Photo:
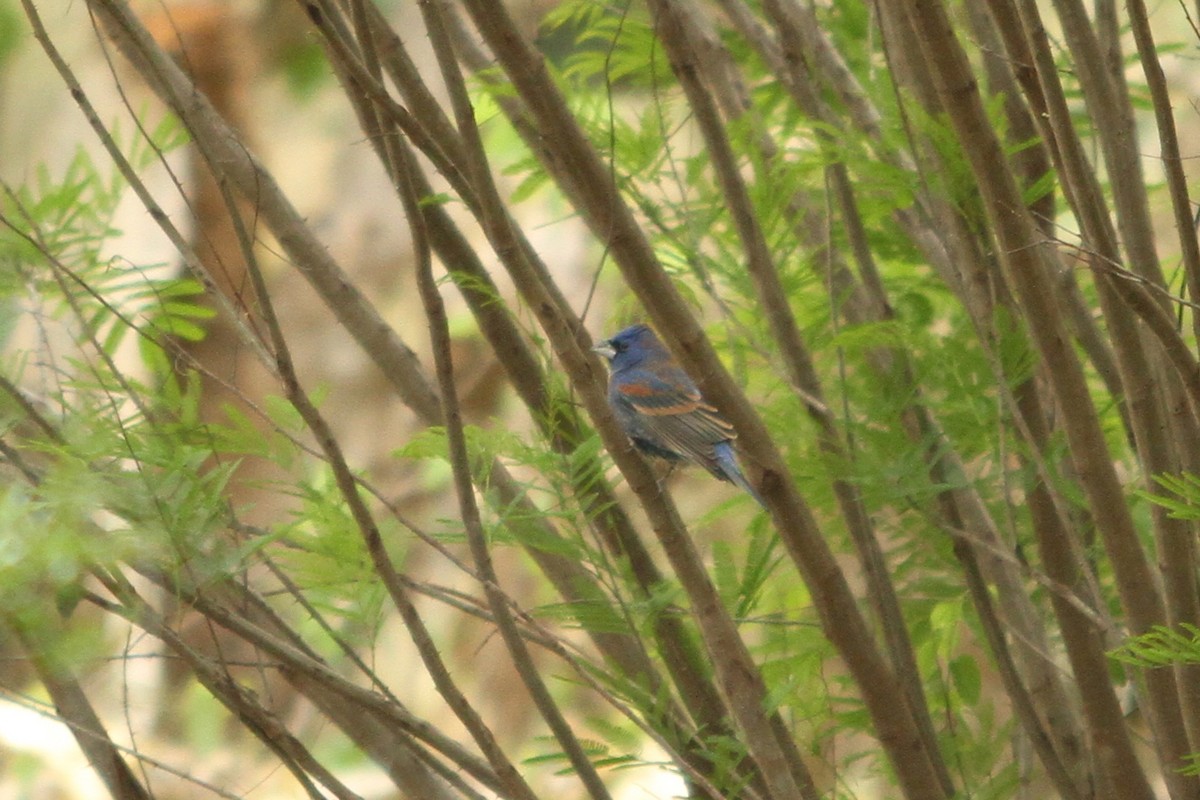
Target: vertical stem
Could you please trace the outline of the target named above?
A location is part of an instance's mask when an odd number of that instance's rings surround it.
[[[501,592],[475,496],[453,368],[448,318],[432,270],[432,260],[419,199],[410,176],[418,168],[409,157],[399,170],[404,180],[401,194],[413,239],[416,257],[418,285],[429,326],[456,491],[470,549],[495,621],[515,666],[535,704],[591,796],[597,800],[610,800],[607,789],[538,672],[527,646],[520,635],[505,598]],[[423,2],[422,6],[428,13],[428,2]],[[427,12],[426,20],[436,25]]]
[[[839,461],[849,458],[827,407],[817,371],[799,330],[773,258],[712,94],[701,82],[700,58],[693,45],[699,28],[690,20],[696,9],[672,0],[651,0],[658,38],[663,42],[674,71],[687,96],[746,255],[746,264],[773,338],[780,348],[791,383],[819,402],[805,404],[820,427],[821,449]],[[954,785],[941,755],[912,648],[886,561],[859,493],[847,480],[834,480],[834,492],[866,574],[869,594],[880,618],[891,661],[909,710],[923,739],[922,746],[947,796],[954,794]]]
[[[5,621],[25,650],[35,671],[54,704],[59,715],[66,724],[90,764],[115,800],[151,800],[151,795],[138,779],[109,736],[89,699],[70,670],[47,650],[23,621],[9,617]],[[57,613],[47,606],[42,612],[48,615]],[[47,635],[43,628],[40,635]]]
[[[1029,218],[1013,176],[1005,167],[1003,150],[987,120],[971,70],[945,12],[937,0],[906,0],[905,4],[952,123],[980,187],[1006,277],[1014,289],[1043,360],[1063,416],[1063,424],[1073,460],[1111,560],[1123,603],[1136,630],[1146,630],[1164,620],[1161,603],[1148,588],[1155,585],[1108,452],[1083,372],[1053,302],[1047,246]],[[1108,775],[1121,788],[1118,797],[1149,799],[1153,794],[1131,751],[1122,754],[1123,765]]]

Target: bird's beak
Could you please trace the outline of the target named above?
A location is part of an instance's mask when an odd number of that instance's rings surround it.
[[[610,360],[617,354],[615,349],[608,340],[597,343],[591,350]]]

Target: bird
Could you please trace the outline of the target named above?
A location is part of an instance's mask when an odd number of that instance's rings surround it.
[[[645,324],[634,324],[591,348],[607,359],[610,367],[608,399],[618,421],[637,449],[644,454],[674,463],[687,462],[699,465],[720,480],[733,483],[745,491],[764,509],[765,504],[740,467],[732,445],[737,433],[718,409],[706,401],[693,380],[674,359],[653,330]]]

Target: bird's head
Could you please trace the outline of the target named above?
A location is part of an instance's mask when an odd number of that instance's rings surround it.
[[[609,339],[597,343],[592,349],[606,358],[614,371],[637,364],[647,356],[662,350],[662,346],[653,330],[644,324],[637,324],[624,329]]]

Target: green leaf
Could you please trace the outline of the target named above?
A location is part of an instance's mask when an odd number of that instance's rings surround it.
[[[1200,664],[1200,627],[1185,623],[1173,628],[1162,626],[1156,626],[1146,633],[1129,638],[1123,645],[1111,651],[1110,656],[1120,663],[1141,667],[1160,667],[1178,664]]]
[[[974,657],[964,654],[954,658],[949,662],[949,667],[954,686],[960,698],[968,705],[974,705],[978,703],[981,695],[982,679],[979,667]]]

